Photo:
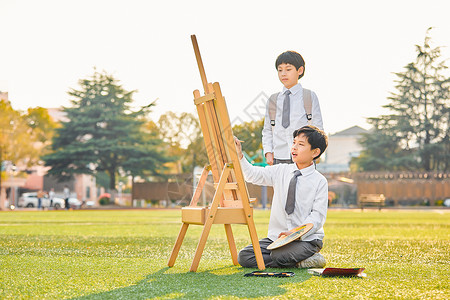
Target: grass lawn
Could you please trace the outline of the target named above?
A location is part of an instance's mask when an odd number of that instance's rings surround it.
[[[302,298],[325,299],[450,299],[450,258],[450,211],[375,210],[345,211],[330,210],[325,227],[326,238],[322,252],[328,262],[328,267],[366,267],[367,278],[324,278],[310,275],[304,269],[283,269],[295,272],[295,276],[290,278],[256,278],[242,276],[254,270],[232,265],[224,230],[222,225],[213,226],[197,272],[192,274],[189,269],[202,227],[194,225],[190,226],[174,267],[168,269],[167,261],[181,225],[179,210],[84,210],[78,211],[54,211],[0,212],[0,299],[59,299],[64,298],[87,299],[233,299],[298,299]],[[259,238],[266,237],[269,211],[255,211],[256,226]],[[250,241],[247,226],[233,225],[233,231],[238,249],[247,245]]]

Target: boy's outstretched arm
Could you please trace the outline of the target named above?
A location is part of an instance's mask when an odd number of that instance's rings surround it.
[[[255,166],[251,165],[244,157],[242,150],[242,145],[240,144],[244,141],[240,141],[238,138],[234,137],[235,144],[238,157],[241,163],[241,167],[244,175],[245,180],[254,184],[260,185],[273,186],[273,180],[272,176],[273,172],[263,167]]]

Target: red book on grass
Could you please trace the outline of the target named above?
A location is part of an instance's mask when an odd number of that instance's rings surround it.
[[[330,276],[339,276],[350,277],[354,276],[359,277],[366,277],[366,274],[362,272],[366,269],[364,268],[326,268],[322,269],[308,269],[308,273],[314,275],[323,276],[325,277]]]

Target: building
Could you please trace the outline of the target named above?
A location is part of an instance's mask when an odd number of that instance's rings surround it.
[[[10,204],[16,204],[21,193],[42,190],[48,192],[52,187],[58,197],[63,197],[63,190],[65,186],[69,187],[72,197],[76,198],[81,201],[93,201],[97,206],[97,198],[100,191],[96,188],[96,181],[94,176],[83,174],[76,174],[73,179],[65,182],[60,182],[55,178],[47,175],[48,167],[37,165],[28,167],[26,166],[13,166],[5,172],[6,177],[1,181],[0,198],[0,210],[5,209]],[[52,108],[47,109],[50,116],[55,122],[67,121],[66,114],[59,108]],[[0,92],[0,100],[8,100],[8,93]]]
[[[358,141],[362,136],[364,134],[369,132],[369,131],[358,126],[354,126],[328,136],[328,148],[324,154],[325,156],[317,166],[318,170],[324,173],[329,173],[348,172],[350,169],[350,162],[353,157],[358,157],[363,148]]]
[[[8,92],[4,92],[0,91],[0,101],[2,100],[9,101],[8,96]]]

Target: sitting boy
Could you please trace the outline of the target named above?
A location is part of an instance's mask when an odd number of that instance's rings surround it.
[[[294,140],[291,149],[293,164],[281,164],[264,167],[253,166],[243,157],[241,144],[239,140],[235,138],[237,152],[246,181],[259,185],[273,186],[274,190],[268,232],[268,237],[259,241],[264,261],[266,267],[278,267],[289,268],[293,267],[306,268],[323,268],[326,263],[325,259],[319,252],[323,245],[324,232],[323,227],[326,218],[328,202],[328,184],[326,178],[316,170],[313,160],[319,157],[327,147],[327,135],[315,126],[307,125],[293,132]],[[313,228],[301,238],[277,249],[270,250],[266,249],[271,243],[281,236],[291,234],[290,230],[307,223],[313,223]],[[257,264],[252,244],[239,251],[238,261],[242,267],[256,268]]]

